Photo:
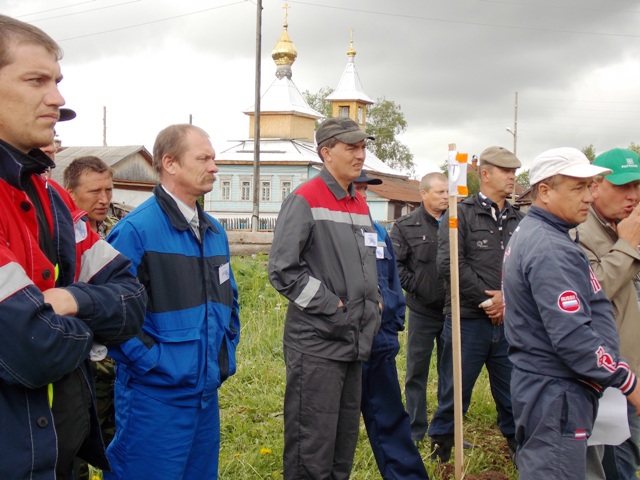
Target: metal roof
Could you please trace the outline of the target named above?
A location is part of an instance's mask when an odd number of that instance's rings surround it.
[[[317,154],[315,143],[289,139],[261,138],[260,143],[260,163],[313,163],[323,165]],[[222,164],[226,162],[234,162],[253,163],[254,149],[254,139],[229,141],[226,146],[220,148],[216,156],[216,162]],[[367,150],[364,168],[368,171],[384,173],[390,175],[401,175],[376,157],[371,151]]]
[[[286,76],[281,78],[276,78],[261,97],[260,106],[260,111],[266,113],[293,113],[315,119],[323,118],[323,115],[310,107],[292,80]],[[243,112],[244,114],[255,113],[255,104],[248,109]]]

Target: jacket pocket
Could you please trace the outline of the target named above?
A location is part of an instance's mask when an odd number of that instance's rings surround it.
[[[319,336],[324,339],[330,340],[343,339],[347,336],[351,329],[349,318],[348,304],[343,305],[345,306],[339,308],[333,315],[322,315],[318,316],[318,320],[315,324],[315,328]]]
[[[159,314],[149,313],[145,322],[145,330],[157,342],[154,348],[158,348],[158,356],[156,365],[144,375],[136,378],[137,383],[156,386],[173,386],[178,385],[190,388],[195,387],[202,367],[201,363],[204,356],[202,349],[200,332],[204,314],[204,305],[189,309]]]

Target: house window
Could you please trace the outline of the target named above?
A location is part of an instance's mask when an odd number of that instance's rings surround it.
[[[222,180],[220,190],[220,196],[221,200],[230,200],[231,198],[231,181],[229,180]]]
[[[271,200],[271,182],[269,181],[261,181],[261,201],[267,202]]]
[[[292,187],[292,182],[289,180],[284,180],[286,181],[281,181],[281,200],[283,200],[291,193]]]
[[[251,199],[251,181],[245,180],[241,182],[241,200],[246,201],[250,201]]]
[[[339,117],[345,118],[349,118],[349,114],[350,112],[349,106],[339,106]]]
[[[358,114],[357,116],[358,120],[358,124],[362,125],[364,122],[363,123],[364,117],[364,108],[362,107],[358,107]]]

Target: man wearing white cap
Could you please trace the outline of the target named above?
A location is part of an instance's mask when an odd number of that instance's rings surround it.
[[[590,188],[594,176],[611,174],[611,169],[591,165],[582,152],[573,148],[559,148],[546,151],[536,158],[530,171],[533,206],[514,234],[507,247],[504,262],[503,293],[505,308],[505,332],[510,346],[509,357],[514,366],[511,384],[512,401],[518,447],[516,458],[521,480],[544,478],[550,476],[564,480],[585,479],[587,439],[591,433],[600,395],[603,389],[610,386],[619,388],[636,408],[640,405],[640,393],[635,375],[619,354],[619,341],[612,308],[595,275],[584,252],[569,236],[569,231],[586,220],[593,198]]]

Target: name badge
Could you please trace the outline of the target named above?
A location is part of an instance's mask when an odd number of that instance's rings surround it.
[[[230,267],[228,262],[220,266],[219,271],[219,283],[222,284],[229,280],[230,276]]]
[[[379,259],[384,259],[384,247],[379,246],[377,247],[376,248],[376,258]]]
[[[365,246],[372,247],[377,247],[377,233],[375,232],[364,232],[364,238]]]

